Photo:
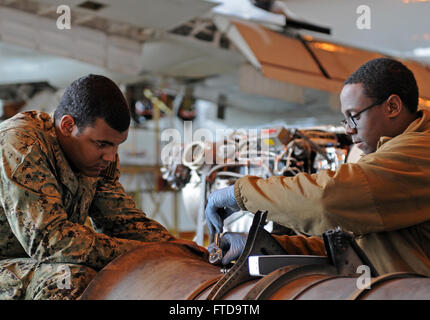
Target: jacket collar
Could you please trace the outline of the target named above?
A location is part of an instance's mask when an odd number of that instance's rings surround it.
[[[418,110],[418,118],[413,121],[406,129],[402,134],[406,133],[415,132],[419,132],[430,131],[430,110],[428,109],[423,109],[425,108]],[[379,139],[379,140],[377,144],[377,149],[378,149],[384,144],[393,139],[391,138],[393,137],[384,136]]]

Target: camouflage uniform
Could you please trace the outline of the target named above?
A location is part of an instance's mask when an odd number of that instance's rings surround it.
[[[45,113],[32,111],[19,114],[0,124],[0,150],[1,154],[0,181],[0,299],[73,299],[79,297],[96,273],[114,258],[130,250],[143,245],[142,242],[175,240],[164,227],[145,216],[143,212],[135,208],[134,203],[126,194],[119,180],[119,160],[99,177],[89,177],[73,172],[58,142],[52,117]],[[85,225],[88,216],[91,220],[94,229]]]

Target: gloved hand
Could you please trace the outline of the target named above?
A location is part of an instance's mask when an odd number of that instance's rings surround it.
[[[205,213],[207,225],[209,230],[211,234],[218,233],[222,233],[223,229],[223,220],[235,212],[239,211],[240,209],[236,201],[234,193],[234,185],[212,192],[209,196],[207,205],[205,209]]]
[[[220,239],[219,245],[223,253],[222,264],[227,266],[230,262],[239,258],[245,246],[247,237],[247,233],[241,233],[225,232]],[[210,252],[214,250],[215,243],[209,244],[208,251]]]

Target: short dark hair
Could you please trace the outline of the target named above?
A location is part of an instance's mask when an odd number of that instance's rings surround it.
[[[360,83],[363,86],[365,94],[376,101],[386,99],[392,94],[396,94],[399,96],[406,107],[411,113],[416,113],[418,105],[419,94],[416,80],[412,72],[402,63],[393,59],[383,57],[371,60],[361,66],[345,81],[344,85]]]
[[[107,77],[99,75],[90,74],[74,81],[67,87],[54,114],[54,118],[57,122],[65,115],[72,115],[79,130],[81,130],[87,126],[93,125],[97,118],[101,118],[112,128],[120,132],[127,130],[130,124],[130,109],[124,96],[116,84]]]

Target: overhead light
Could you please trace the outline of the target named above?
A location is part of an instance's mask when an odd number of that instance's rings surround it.
[[[302,38],[307,41],[313,41],[314,39],[312,36],[308,35],[303,35]]]
[[[412,3],[418,3],[422,2],[422,3],[426,2],[430,2],[430,0],[403,0],[403,3],[407,4]]]
[[[430,33],[426,32],[427,33],[419,34],[413,34],[410,38],[411,40],[416,41],[422,41],[422,40],[426,41],[430,41]]]
[[[419,98],[419,105],[425,107],[430,107],[430,101],[429,99]]]
[[[426,47],[428,48],[417,48],[413,50],[414,55],[420,57],[430,57],[430,47]]]
[[[315,42],[314,45],[315,47],[325,51],[332,52],[343,52],[347,51],[343,47],[328,43],[322,42]]]

